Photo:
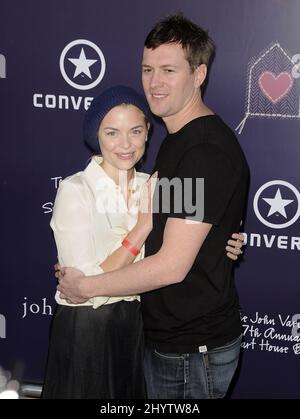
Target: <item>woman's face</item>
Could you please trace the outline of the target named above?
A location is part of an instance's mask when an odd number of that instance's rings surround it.
[[[149,128],[142,111],[133,105],[122,104],[113,108],[106,114],[99,128],[98,136],[101,152],[103,159],[102,168],[110,175],[115,176],[118,170],[128,170],[133,169],[136,163],[140,160],[144,153],[147,134]]]

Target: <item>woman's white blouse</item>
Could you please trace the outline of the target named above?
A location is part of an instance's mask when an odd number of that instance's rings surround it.
[[[50,225],[54,233],[57,249],[59,263],[63,266],[78,268],[87,276],[94,275],[103,273],[100,264],[115,250],[120,247],[123,240],[136,223],[138,213],[140,193],[143,185],[150,176],[144,173],[136,172],[131,187],[132,204],[128,210],[123,194],[119,187],[105,172],[100,165],[102,158],[94,156],[84,171],[75,174],[63,180],[60,184],[55,201]],[[109,297],[97,296],[80,305],[91,305],[95,308],[105,304],[114,303],[121,300],[131,301],[140,298],[136,296]],[[59,292],[56,292],[55,298],[58,304],[74,306],[59,297]],[[134,261],[136,262],[144,257],[144,245]]]

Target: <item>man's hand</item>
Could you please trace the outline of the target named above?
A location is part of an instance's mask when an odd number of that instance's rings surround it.
[[[60,298],[65,299],[69,303],[77,304],[82,303],[88,300],[90,298],[84,294],[84,288],[83,286],[86,279],[82,271],[74,268],[62,267],[56,263],[55,268],[56,272],[55,275],[58,280],[58,284],[57,289],[60,293]]]
[[[235,233],[231,235],[232,239],[228,240],[226,248],[227,254],[228,257],[233,260],[237,260],[238,258],[243,252],[241,249],[243,245],[244,237],[243,233]]]

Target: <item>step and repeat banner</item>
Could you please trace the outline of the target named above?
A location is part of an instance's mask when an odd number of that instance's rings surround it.
[[[166,15],[180,11],[209,31],[217,46],[217,53],[211,69],[205,96],[205,102],[234,129],[248,160],[251,172],[251,181],[244,227],[247,243],[243,257],[236,267],[235,276],[240,296],[244,329],[243,352],[238,375],[230,397],[237,398],[299,398],[300,348],[300,222],[300,0],[294,0],[207,0],[97,1],[21,1],[2,2],[0,13],[0,73],[1,207],[0,367],[10,371],[18,370],[25,383],[42,383],[46,359],[49,329],[54,307],[56,249],[49,225],[56,192],[61,179],[84,168],[89,158],[89,153],[82,142],[81,127],[84,113],[99,91],[114,84],[127,84],[141,91],[141,61],[144,39],[154,22]],[[164,126],[157,119],[143,170],[150,172],[158,148],[165,134]]]

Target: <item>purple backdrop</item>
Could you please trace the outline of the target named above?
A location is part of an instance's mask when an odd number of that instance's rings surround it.
[[[84,109],[99,90],[117,83],[127,84],[141,90],[140,65],[144,38],[155,21],[167,14],[180,11],[207,29],[217,44],[217,54],[211,70],[205,100],[232,128],[238,127],[237,134],[251,167],[251,184],[245,226],[247,241],[244,258],[236,269],[236,279],[240,294],[245,334],[243,355],[239,374],[232,394],[233,398],[299,398],[300,348],[300,331],[294,324],[300,316],[299,291],[299,253],[300,179],[299,168],[300,146],[299,136],[300,120],[300,55],[299,34],[300,0],[266,0],[188,1],[172,0],[144,2],[138,0],[124,1],[54,1],[50,2],[6,2],[1,6],[0,23],[0,89],[2,161],[1,174],[2,267],[0,305],[0,365],[11,370],[19,360],[24,366],[24,381],[41,383],[46,359],[49,323],[54,305],[55,280],[52,267],[56,260],[55,248],[49,225],[54,197],[60,179],[84,167],[89,155],[81,140],[81,126]],[[144,170],[151,170],[156,152],[165,132],[163,126],[156,122]]]

